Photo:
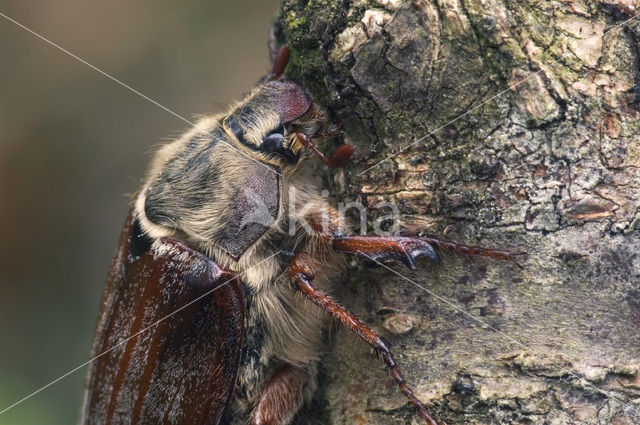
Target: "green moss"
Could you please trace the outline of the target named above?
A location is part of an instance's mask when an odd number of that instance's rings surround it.
[[[303,17],[298,17],[295,11],[291,11],[287,16],[286,25],[287,29],[292,30],[296,30],[306,24],[307,20]]]

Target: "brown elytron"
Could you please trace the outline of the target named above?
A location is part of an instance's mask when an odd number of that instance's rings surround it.
[[[343,266],[343,253],[378,262],[394,259],[413,269],[419,256],[440,262],[436,249],[513,261],[520,253],[469,246],[424,236],[351,236],[343,233],[343,220],[335,209],[327,206],[317,184],[299,169],[312,153],[330,168],[343,166],[355,152],[351,145],[343,144],[326,157],[315,142],[334,133],[338,127],[328,125],[325,113],[299,83],[279,79],[286,66],[290,51],[285,46],[273,55],[273,67],[265,82],[225,114],[203,117],[196,127],[158,151],[127,220],[105,290],[92,350],[93,362],[88,374],[83,413],[83,424],[123,424],[290,425],[303,404],[311,398],[316,379],[325,313],[347,327],[377,351],[409,402],[429,425],[438,423],[408,385],[387,341],[328,295]]]
[[[92,351],[93,357],[112,347],[116,348],[101,356],[92,364],[89,377],[84,420],[86,424],[159,423],[197,423],[218,424],[223,419],[235,383],[244,332],[244,296],[241,284],[234,274],[222,270],[208,258],[177,241],[168,239],[158,240],[151,247],[138,232],[135,213],[130,213],[121,236],[120,248],[116,255],[108,280]],[[205,397],[192,397],[194,390],[209,395]],[[122,345],[117,344],[135,334]],[[180,313],[170,315],[182,306]]]

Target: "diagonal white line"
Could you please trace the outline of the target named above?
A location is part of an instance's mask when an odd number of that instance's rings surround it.
[[[240,273],[235,277],[224,282],[218,286],[208,291],[202,295],[165,316],[122,341],[97,355],[80,365],[45,385],[37,390],[26,396],[0,411],[0,415],[34,396],[44,390],[89,364],[127,342],[141,334],[182,310],[226,285],[230,282],[241,276],[250,270],[281,253],[284,250],[280,250],[274,254],[264,259]]]
[[[505,93],[517,87],[537,75],[545,71],[545,69],[541,69],[518,82],[509,86],[495,95],[472,108],[426,135],[417,139],[413,142],[400,149],[400,150],[383,159],[361,172],[356,175],[361,176],[370,170],[389,160],[431,136],[451,124],[455,122],[493,100],[501,96]],[[618,29],[629,22],[638,18],[640,14],[637,14],[632,17],[614,26],[603,32],[603,35],[607,34]],[[570,51],[548,65],[543,65],[546,67],[551,67],[568,56],[575,54]]]
[[[174,116],[187,123],[197,130],[205,134],[209,134],[207,130],[199,128],[197,124],[194,123],[142,93],[116,78],[81,58],[64,48],[24,25],[1,12],[0,15],[9,21],[44,41],[50,45],[63,52],[106,77],[162,109]],[[266,168],[271,172],[281,175],[279,172],[257,160],[239,149],[233,146],[224,140],[219,141],[256,163]]]
[[[552,366],[556,367],[565,373],[577,379],[586,386],[594,389],[605,396],[618,402],[623,406],[627,405],[628,403],[608,393],[592,384],[582,377],[561,366],[550,360],[547,355],[537,352],[528,346],[505,333],[497,329],[479,318],[456,305],[448,300],[400,273],[377,260],[364,253],[360,252],[358,253],[369,259],[419,288],[473,320],[498,334],[509,341],[519,346],[532,354],[543,358],[548,361]],[[633,411],[637,411],[635,407],[631,407]]]

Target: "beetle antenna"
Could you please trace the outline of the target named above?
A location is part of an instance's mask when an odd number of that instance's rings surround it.
[[[300,130],[295,130],[296,135],[302,144],[306,146],[314,152],[327,167],[332,168],[338,168],[344,166],[355,152],[355,148],[349,144],[344,144],[339,147],[327,158],[317,147],[310,137]]]

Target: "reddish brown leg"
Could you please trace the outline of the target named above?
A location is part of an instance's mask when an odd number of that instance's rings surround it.
[[[263,390],[257,403],[253,410],[250,423],[252,425],[283,425],[288,423],[299,409],[303,399],[303,391],[309,377],[308,373],[303,369],[290,365],[286,365],[276,370],[276,371]]]
[[[269,75],[267,76],[266,81],[270,81],[278,79],[283,73],[288,63],[290,51],[288,46],[281,46],[280,48],[272,59],[272,69]]]
[[[407,384],[394,359],[390,349],[389,343],[351,313],[327,295],[315,288],[311,283],[314,277],[313,266],[314,262],[311,258],[303,254],[297,254],[294,258],[290,267],[290,275],[299,290],[314,303],[330,314],[375,349],[382,357],[401,390],[429,425],[438,425],[426,408],[414,394]]]
[[[469,246],[449,241],[445,241],[430,237],[392,236],[341,236],[333,238],[333,247],[336,251],[355,254],[377,261],[383,259],[392,259],[400,261],[411,268],[415,268],[415,259],[422,254],[438,264],[440,260],[434,248],[470,255],[476,255],[512,261],[517,264],[516,259],[525,254],[521,252],[514,252],[498,249],[490,249],[473,246]]]

